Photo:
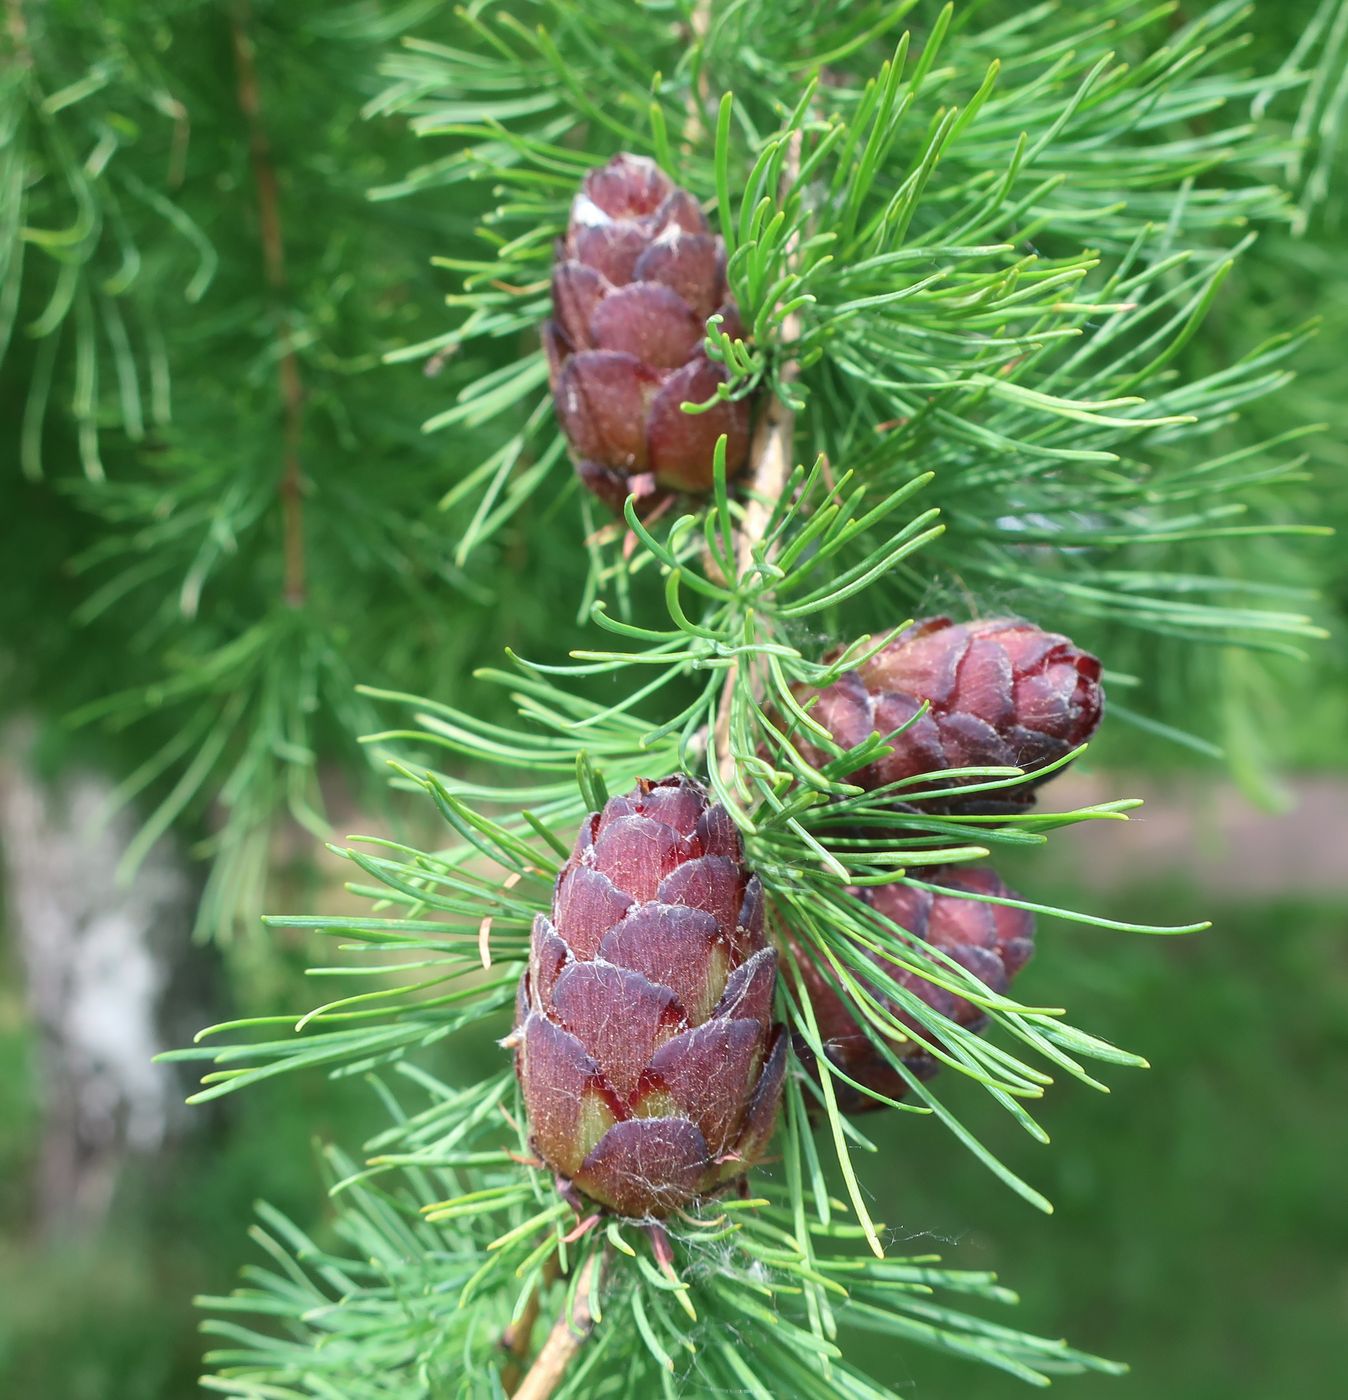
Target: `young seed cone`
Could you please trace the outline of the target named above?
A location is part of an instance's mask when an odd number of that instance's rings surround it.
[[[942,887],[940,894],[897,883],[849,891],[897,926],[904,941],[922,942],[947,954],[994,992],[1003,993],[1033,952],[1034,918],[1029,912],[964,897],[969,894],[1016,898],[990,867],[974,867],[910,872]],[[883,1057],[858,1024],[859,1013],[851,998],[834,987],[800,941],[792,943],[821,1039],[831,1063],[871,1091],[895,1100],[907,1093],[907,1081]],[[961,1026],[981,1031],[986,1019],[978,1006],[881,956],[870,955],[878,967],[936,1011]],[[919,1079],[931,1077],[940,1065],[916,1040],[892,1041],[891,1049]],[[835,1078],[833,1086],[842,1110],[852,1113],[885,1107],[879,1101]],[[927,1036],[914,1017],[869,983],[866,988],[903,1025]],[[798,1052],[817,1075],[817,1066],[809,1049],[798,1044]]]
[[[786,1039],[772,1017],[777,957],[764,940],[761,882],[744,865],[741,837],[724,808],[710,803],[701,785],[685,775],[640,785],[584,819],[571,857],[558,878],[551,917],[536,917],[529,966],[521,979],[514,1045],[533,1149],[559,1176],[559,1183],[626,1217],[658,1217],[737,1178],[762,1157],[776,1122],[785,1069]]]
[[[959,623],[940,615],[915,622],[866,663],[821,692],[801,691],[801,700],[819,695],[811,712],[842,748],[852,748],[876,733],[886,735],[909,724],[893,741],[887,755],[850,773],[847,778],[869,790],[951,768],[1015,765],[1033,773],[1089,739],[1099,724],[1104,702],[1099,661],[1062,635],[1046,632],[1029,623],[1006,619]],[[1038,780],[991,792],[924,800],[916,795],[904,799],[932,812],[983,813],[1022,810],[1033,803]],[[801,753],[817,766],[829,762],[829,756],[806,742]],[[913,720],[925,700],[929,711]],[[962,786],[981,781],[971,778],[956,781]]]
[[[619,515],[627,495],[637,493],[645,510],[672,491],[703,493],[712,487],[715,444],[722,433],[727,435],[726,474],[733,477],[743,465],[748,448],[750,411],[747,401],[721,402],[698,414],[683,413],[681,404],[709,401],[727,377],[724,368],[708,359],[703,345],[707,318],[719,311],[725,332],[740,337],[744,331],[726,285],[724,242],[712,233],[697,202],[648,159],[623,153],[587,175],[573,205],[566,237],[559,245],[552,283],[553,316],[542,329],[556,413],[583,482]]]

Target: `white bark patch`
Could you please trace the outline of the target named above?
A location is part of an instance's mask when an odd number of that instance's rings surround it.
[[[54,1221],[75,1215],[94,1220],[106,1210],[122,1160],[129,1153],[152,1154],[164,1146],[182,1120],[181,1089],[171,1068],[152,1064],[153,1056],[170,1047],[161,1026],[170,974],[188,948],[194,885],[166,841],[155,848],[128,884],[117,883],[115,869],[136,829],[135,816],[124,812],[105,820],[112,784],[102,776],[84,771],[49,785],[34,776],[24,757],[32,742],[27,726],[12,725],[6,733],[0,779],[0,843],[3,847],[9,928],[20,954],[28,1009],[39,1035],[44,1117],[39,1190],[43,1214]]]

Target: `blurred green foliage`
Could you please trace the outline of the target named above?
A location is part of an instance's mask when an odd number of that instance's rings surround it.
[[[899,1184],[888,1220],[950,1240],[960,1262],[1014,1274],[1026,1326],[1059,1330],[1133,1367],[1124,1382],[1089,1376],[1063,1383],[1065,1391],[1084,1400],[1131,1394],[1151,1400],[1242,1400],[1278,1396],[1329,1399],[1348,1312],[1344,1283],[1348,1219],[1339,1202],[1348,1123],[1337,1109],[1348,1089],[1348,907],[1283,900],[1226,906],[1206,891],[1174,887],[1149,890],[1145,905],[1128,895],[1130,913],[1215,919],[1211,933],[1162,943],[1046,926],[1025,994],[1081,1009],[1101,1033],[1151,1059],[1152,1072],[1112,1076],[1109,1098],[1070,1084],[1051,1097],[1042,1116],[1053,1146],[1000,1142],[1013,1169],[1030,1173],[1055,1201],[1056,1214],[1046,1223],[985,1183],[933,1134],[901,1122],[887,1124],[883,1143],[894,1153]],[[1005,1381],[919,1354],[896,1363],[911,1366],[916,1393],[984,1400],[1015,1393]],[[976,1094],[965,1093],[970,1119],[991,1118]]]
[[[190,1142],[162,1161],[142,1165],[122,1182],[106,1226],[92,1237],[56,1234],[41,1240],[30,1233],[28,1192],[38,1113],[28,1086],[34,1049],[7,1003],[0,1004],[0,1300],[0,1395],[47,1400],[180,1400],[194,1392],[201,1351],[193,1295],[234,1275],[255,1250],[240,1224],[250,1219],[256,1198],[265,1196],[304,1219],[314,1214],[318,1140],[361,1138],[378,1118],[373,1098],[357,1082],[342,1088],[319,1082],[287,1082],[201,1120]]]

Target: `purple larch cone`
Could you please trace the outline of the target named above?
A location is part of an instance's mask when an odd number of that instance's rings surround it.
[[[1003,619],[956,624],[944,616],[916,621],[867,662],[818,694],[811,713],[843,749],[855,747],[876,732],[886,736],[911,721],[925,700],[931,708],[894,739],[886,755],[846,776],[868,790],[947,769],[989,766],[1018,766],[1032,773],[1088,740],[1100,721],[1104,701],[1099,661],[1063,636],[1045,632],[1029,623]],[[930,811],[989,812],[1022,809],[1034,801],[1034,780],[1003,789],[922,802],[919,788],[904,797]],[[828,755],[806,743],[801,752],[817,766],[830,762]]]
[[[910,872],[942,887],[939,893],[897,883],[849,891],[897,926],[901,940],[924,943],[951,957],[995,993],[1003,993],[1033,952],[1034,918],[1028,911],[963,897],[967,894],[1017,898],[989,867],[976,867]],[[831,1062],[870,1091],[897,1100],[907,1092],[908,1082],[884,1057],[858,1024],[859,1014],[849,998],[832,985],[799,940],[792,943],[823,1046]],[[982,1030],[986,1019],[979,1006],[878,954],[867,954],[891,978],[943,1016],[968,1029]],[[892,1040],[890,1048],[918,1078],[929,1078],[940,1066],[919,1041]],[[883,1107],[882,1103],[835,1077],[833,1086],[840,1107],[848,1113]],[[866,988],[902,1025],[931,1038],[931,1033],[875,986]],[[815,1056],[801,1044],[801,1057],[810,1066]]]
[[[583,822],[573,853],[557,879],[551,916],[535,920],[529,965],[522,978],[515,1035],[516,1063],[535,1151],[571,1189],[625,1216],[658,1218],[738,1177],[762,1155],[775,1125],[785,1069],[786,1040],[772,1016],[777,957],[764,940],[761,883],[744,865],[741,839],[728,814],[692,779],[680,774],[614,799]]]
[[[707,358],[703,344],[707,317],[720,311],[729,334],[743,334],[725,279],[725,252],[721,238],[712,234],[697,202],[646,158],[623,154],[587,175],[573,205],[566,238],[559,244],[552,285],[553,316],[542,330],[556,412],[584,483],[619,514],[627,495],[637,493],[646,508],[671,491],[706,492],[712,487],[714,447],[721,434],[727,435],[726,471],[732,477],[742,468],[748,448],[750,411],[747,401],[720,402],[700,414],[683,413],[681,404],[708,402],[726,380],[725,368]]]

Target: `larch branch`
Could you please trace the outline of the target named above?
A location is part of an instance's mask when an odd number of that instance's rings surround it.
[[[710,103],[710,82],[704,66],[705,47],[711,24],[711,0],[697,0],[689,19],[688,28],[692,42],[699,47],[697,79],[690,87],[687,97],[687,107],[683,133],[684,143],[690,147],[695,147],[706,133],[706,116]]]
[[[736,576],[741,579],[753,565],[755,549],[761,544],[775,507],[784,494],[792,468],[795,414],[783,398],[774,393],[756,424],[743,481],[746,489],[744,515],[736,534]],[[736,765],[731,749],[730,725],[731,705],[738,680],[739,663],[729,667],[718,708],[715,737],[715,760],[725,786],[732,787],[736,777]],[[789,135],[781,189],[788,190],[800,172],[802,134],[798,128]],[[801,327],[798,316],[793,312],[783,319],[779,343],[788,346],[799,340]],[[794,378],[799,369],[795,359],[787,359],[779,377],[784,384]],[[787,248],[787,266],[795,264],[797,253],[795,238]]]

